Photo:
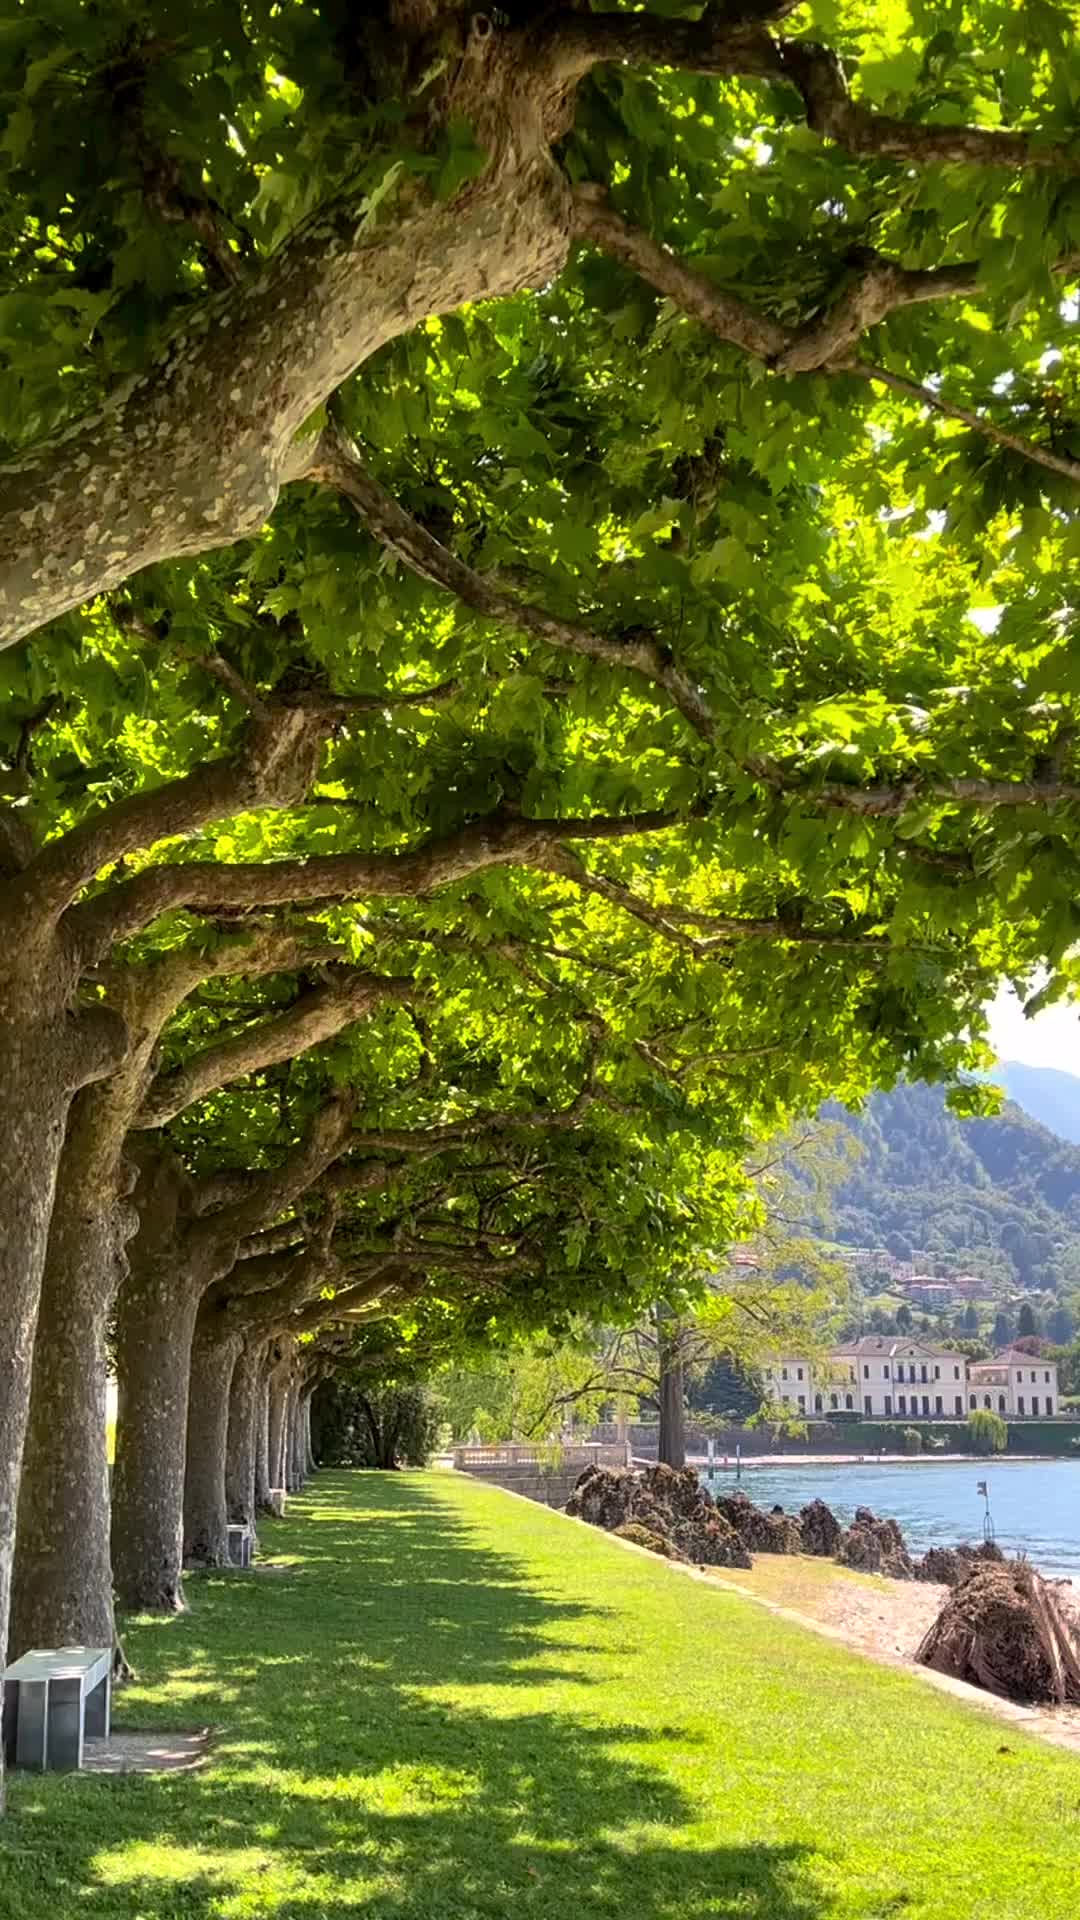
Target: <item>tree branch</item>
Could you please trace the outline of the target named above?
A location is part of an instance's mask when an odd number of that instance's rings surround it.
[[[253,1023],[237,1036],[209,1047],[173,1071],[159,1076],[151,1087],[136,1122],[141,1129],[159,1128],[210,1091],[272,1064],[297,1057],[338,1032],[377,1006],[389,1001],[415,999],[421,992],[410,977],[386,978],[341,965],[325,983],[300,995],[293,1005],[271,1020]]]
[[[675,666],[665,645],[652,633],[638,632],[631,637],[611,637],[553,615],[500,589],[442,545],[387,493],[364,466],[357,448],[333,425],[323,432],[313,451],[308,477],[333,487],[347,499],[375,537],[417,574],[456,596],[476,614],[525,633],[552,646],[643,677],[664,692],[698,734],[711,739],[714,722],[700,693]]]
[[[314,780],[330,723],[328,716],[286,709],[253,718],[238,753],[197,766],[190,774],[103,807],[43,849],[19,879],[18,892],[35,911],[58,917],[103,867],[158,840],[191,832],[203,824],[254,807],[288,807],[301,798]]]
[[[883,936],[807,927],[798,920],[781,915],[741,918],[653,905],[616,880],[589,870],[577,856],[563,848],[545,863],[546,870],[571,880],[574,884],[628,913],[672,943],[702,957],[729,943],[762,939],[778,942],[870,950],[878,953],[891,951],[891,943]],[[682,921],[711,928],[713,937],[702,938],[687,931]]]
[[[862,332],[901,307],[978,291],[976,263],[963,263],[930,270],[911,270],[872,253],[855,283],[844,288],[822,318],[800,329],[788,329],[738,297],[718,288],[614,211],[592,185],[575,190],[575,232],[634,271],[712,333],[783,375],[817,370],[831,376],[847,375],[893,388],[946,416],[960,420],[988,439],[1073,480],[1080,479],[1080,463],[995,426],[982,415],[950,401],[931,388],[853,359],[853,349]],[[1080,262],[1075,253],[1061,257],[1054,271],[1072,272]]]
[[[254,1176],[242,1196],[211,1215],[201,1211],[191,1232],[223,1247],[231,1240],[241,1242],[273,1222],[292,1205],[351,1144],[354,1108],[351,1099],[339,1098],[328,1103],[316,1117],[305,1140],[289,1155],[280,1167]]]
[[[667,20],[645,13],[557,13],[541,27],[550,77],[563,84],[573,84],[600,62],[615,62],[641,66],[665,66],[702,74],[739,75],[789,81],[801,96],[808,127],[854,154],[905,161],[910,164],[969,164],[1010,169],[1052,169],[1069,173],[1080,171],[1080,146],[1041,140],[1038,134],[960,124],[925,124],[883,114],[852,100],[841,60],[832,50],[805,39],[776,39],[762,29],[794,10],[793,6],[764,4],[720,9],[708,6],[699,21]]]
[[[1052,449],[999,427],[985,416],[948,399],[932,387],[908,380],[881,367],[855,361],[839,371],[846,371],[856,378],[882,385],[915,400],[930,410],[963,423],[983,437],[1026,459],[1075,482],[1080,481],[1080,460],[1055,453]]]
[[[789,79],[802,96],[809,128],[856,154],[920,164],[969,164],[1010,169],[1050,169],[1073,174],[1080,169],[1080,145],[1052,142],[1041,143],[1038,134],[963,125],[923,124],[882,114],[852,100],[840,58],[830,49],[806,40],[785,40],[776,44],[777,74]]]
[[[198,862],[150,867],[70,909],[66,918],[87,965],[95,964],[110,945],[147,927],[161,912],[180,907],[203,913],[245,912],[275,905],[349,900],[355,897],[420,896],[487,869],[514,863],[543,868],[548,853],[565,840],[607,840],[670,830],[686,823],[687,815],[655,812],[615,817],[601,815],[565,820],[519,818],[499,811],[439,839],[395,853],[343,854],[252,864]]]

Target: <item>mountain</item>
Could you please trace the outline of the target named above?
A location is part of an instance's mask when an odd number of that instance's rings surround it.
[[[1057,1069],[1036,1067],[1017,1062],[999,1062],[989,1079],[1003,1087],[1010,1099],[1059,1137],[1074,1143],[1080,1143],[1080,1077]]]
[[[835,1192],[831,1233],[844,1244],[885,1248],[904,1259],[923,1251],[961,1261],[965,1269],[1011,1285],[1072,1289],[1080,1285],[1080,1148],[1060,1138],[1012,1103],[993,1119],[961,1119],[951,1112],[940,1089],[913,1083],[872,1097],[860,1115],[832,1106],[825,1113],[852,1134],[862,1153]]]

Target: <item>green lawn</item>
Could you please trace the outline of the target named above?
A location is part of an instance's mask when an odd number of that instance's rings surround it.
[[[729,1591],[685,1579],[541,1508],[441,1474],[324,1476],[266,1536],[274,1554],[296,1556],[292,1577],[210,1576],[191,1582],[192,1612],[174,1623],[136,1622],[127,1639],[142,1681],[124,1694],[120,1717],[135,1726],[219,1726],[213,1762],[204,1772],[165,1779],[16,1778],[0,1834],[0,1920],[347,1920],[461,1920],[514,1915],[533,1920],[994,1920],[1074,1920],[1080,1906],[1080,1762],[786,1624]]]

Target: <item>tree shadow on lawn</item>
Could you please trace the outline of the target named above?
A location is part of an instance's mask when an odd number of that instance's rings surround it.
[[[0,1827],[0,1920],[230,1920],[251,1914],[294,1920],[479,1920],[513,1913],[544,1920],[821,1920],[825,1910],[799,1846],[697,1846],[687,1830],[703,1817],[662,1770],[664,1749],[691,1739],[680,1728],[613,1724],[590,1714],[590,1692],[599,1679],[618,1676],[620,1647],[604,1629],[612,1610],[554,1597],[417,1479],[370,1476],[321,1480],[291,1520],[273,1527],[273,1551],[296,1552],[304,1569],[294,1581],[206,1576],[192,1583],[192,1612],[173,1623],[133,1622],[126,1636],[142,1678],[120,1706],[131,1725],[176,1727],[210,1721],[220,1729],[211,1766],[181,1778],[15,1780],[10,1819]],[[514,1711],[514,1691],[543,1684],[553,1689],[552,1709]]]

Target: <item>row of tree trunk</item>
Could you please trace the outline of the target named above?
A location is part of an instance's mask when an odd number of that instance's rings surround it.
[[[8,1651],[11,1660],[32,1646],[116,1644],[114,1604],[131,1611],[177,1611],[183,1607],[183,1568],[228,1565],[228,1525],[256,1526],[259,1514],[272,1510],[274,1490],[298,1491],[313,1467],[309,1405],[324,1368],[321,1358],[308,1358],[292,1335],[217,1333],[193,1289],[178,1300],[175,1290],[129,1284],[121,1289],[113,1337],[119,1391],[115,1462],[110,1490],[106,1431],[107,1313],[76,1314],[36,1342],[31,1415],[20,1489]]]

